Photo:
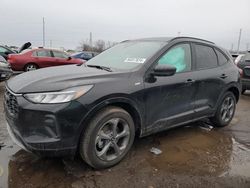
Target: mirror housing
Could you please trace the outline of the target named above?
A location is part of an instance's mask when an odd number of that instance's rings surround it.
[[[67,59],[67,60],[71,60],[73,58],[69,56]]]
[[[175,74],[176,72],[176,67],[169,65],[157,65],[153,70],[152,75],[157,76],[171,76]]]

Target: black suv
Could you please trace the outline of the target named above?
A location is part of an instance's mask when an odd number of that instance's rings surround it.
[[[229,53],[211,42],[199,39],[184,37],[176,38],[151,38],[125,41],[105,51],[82,65],[63,66],[43,69],[22,74],[8,81],[6,85],[5,102],[5,110],[10,136],[22,147],[34,153],[47,156],[64,155],[74,155],[78,150],[83,160],[95,168],[106,168],[116,164],[126,155],[133,143],[135,135],[142,137],[147,135],[179,126],[205,118],[210,118],[214,125],[220,127],[228,125],[233,118],[236,106],[240,93],[240,77],[238,69],[232,60]]]
[[[242,71],[242,94],[247,90],[249,90],[250,88],[250,52],[249,52],[245,54],[241,59],[237,65]]]

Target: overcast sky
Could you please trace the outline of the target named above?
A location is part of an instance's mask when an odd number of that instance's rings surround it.
[[[50,47],[50,39],[52,42],[52,47],[63,47],[75,49],[80,42],[89,38],[89,32],[93,33],[93,40],[102,39],[117,42],[124,40],[144,37],[165,36],[177,36],[179,31],[182,36],[193,36],[211,40],[224,47],[230,49],[233,42],[235,50],[237,47],[237,42],[240,28],[242,28],[242,34],[241,49],[245,50],[248,42],[250,44],[250,0],[1,0],[0,13],[0,43],[11,45],[20,45],[27,41],[32,42],[34,46],[42,46],[42,18],[45,17],[46,35],[46,45]]]

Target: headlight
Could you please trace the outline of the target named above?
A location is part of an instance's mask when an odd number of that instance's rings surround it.
[[[78,98],[83,95],[87,93],[93,86],[94,85],[84,85],[86,86],[76,87],[72,88],[57,92],[38,93],[24,94],[24,97],[28,100],[34,103],[53,104],[58,103],[62,103],[71,101]]]

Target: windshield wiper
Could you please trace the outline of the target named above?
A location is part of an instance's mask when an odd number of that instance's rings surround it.
[[[86,65],[84,66],[91,67],[103,70],[110,72],[113,72],[113,70],[109,67],[97,65],[88,65],[84,64]]]

